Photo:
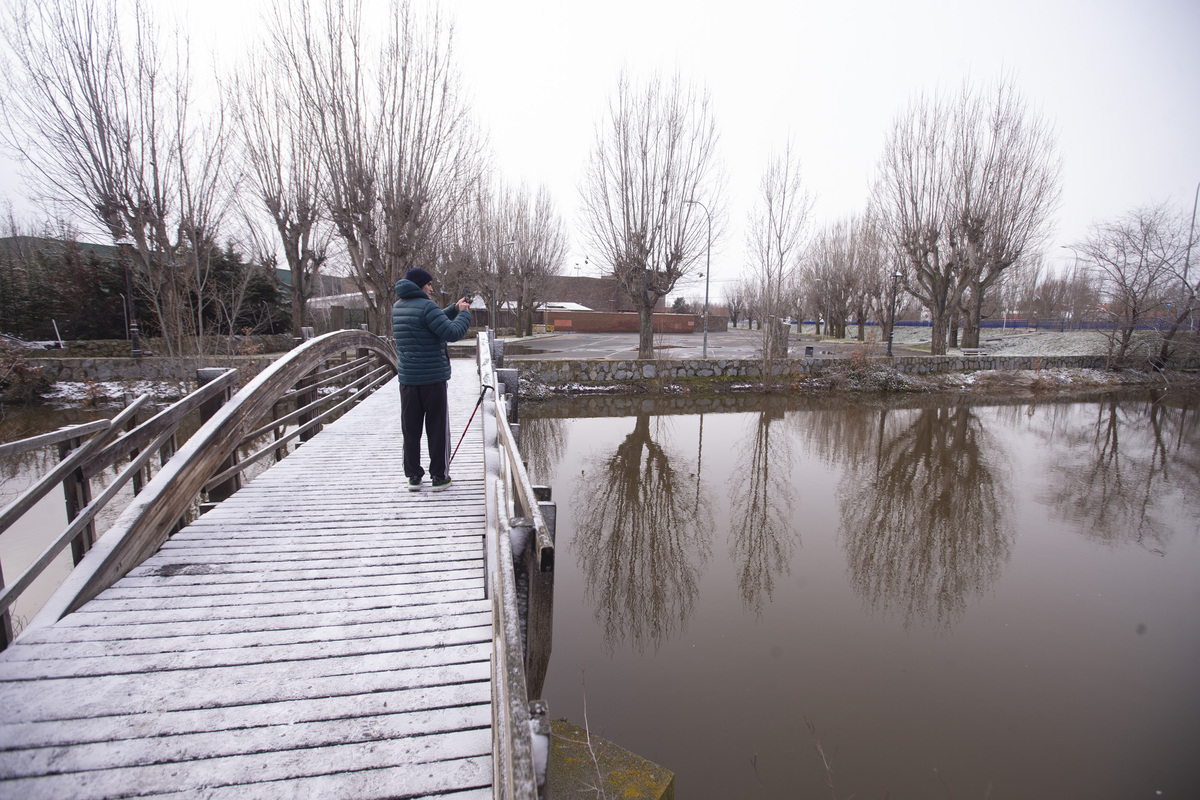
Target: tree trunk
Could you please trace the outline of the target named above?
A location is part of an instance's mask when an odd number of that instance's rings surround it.
[[[653,336],[653,304],[648,306],[644,303],[640,303],[638,308],[639,324],[639,338],[638,359],[654,359]]]
[[[982,292],[977,293],[973,291],[967,305],[961,345],[963,347],[979,347],[982,310]]]
[[[301,329],[304,325],[305,299],[300,287],[301,277],[294,266],[291,271],[292,276],[291,299],[292,326],[292,338],[297,339],[302,337]]]
[[[947,338],[949,323],[949,312],[943,309],[940,313],[933,315],[931,333],[931,355],[945,355],[947,351]]]

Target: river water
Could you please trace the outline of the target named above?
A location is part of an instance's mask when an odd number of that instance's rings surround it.
[[[1200,798],[1200,427],[1195,403],[1140,397],[1065,403],[993,404],[927,397],[889,403],[746,397],[723,400],[596,398],[521,405],[521,440],[535,482],[553,485],[558,514],[553,650],[544,693],[551,711],[674,771],[680,798]]]
[[[989,404],[923,396],[890,403],[742,396],[730,398],[593,398],[522,404],[522,447],[536,482],[553,485],[558,517],[553,649],[544,693],[554,717],[565,717],[675,772],[679,798],[1076,798],[1200,798],[1200,425],[1198,404],[1136,396],[1073,403]],[[14,576],[45,545],[37,531],[66,525],[59,489],[0,540],[4,576]],[[7,441],[115,412],[24,410],[2,420],[0,440]],[[58,461],[48,449],[1,462],[0,506]],[[68,551],[16,609],[17,620],[29,618],[70,567]]]

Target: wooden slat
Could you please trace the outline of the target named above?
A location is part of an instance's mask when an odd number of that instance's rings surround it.
[[[461,451],[453,466],[454,487],[442,493],[405,491],[401,464],[398,391],[388,385],[170,540],[157,553],[72,615],[23,635],[0,659],[0,797],[105,797],[125,794],[210,797],[389,796],[491,798],[491,701],[492,603],[485,597],[483,453]],[[471,371],[460,366],[452,387],[451,429],[465,427],[479,386]]]

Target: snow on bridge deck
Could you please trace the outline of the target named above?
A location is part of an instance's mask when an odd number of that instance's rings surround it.
[[[157,554],[91,602],[51,627],[29,632],[0,656],[0,797],[67,798],[162,795],[217,797],[333,797],[420,796],[491,797],[492,768],[490,658],[493,614],[485,593],[484,463],[478,415],[452,466],[453,487],[440,493],[406,491],[401,463],[398,391],[393,381],[223,503],[172,537]],[[452,438],[457,442],[478,396],[479,380],[468,362],[457,362],[450,388]]]

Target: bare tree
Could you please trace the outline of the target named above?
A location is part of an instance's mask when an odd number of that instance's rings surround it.
[[[532,199],[527,187],[502,194],[501,225],[512,236],[513,276],[513,293],[516,310],[517,336],[531,335],[533,331],[534,311],[547,297],[548,279],[558,273],[566,256],[568,241],[566,227],[547,188],[542,187]]]
[[[963,86],[952,121],[954,159],[952,166],[947,230],[966,291],[962,305],[965,314],[962,346],[978,347],[982,307],[988,291],[1012,265],[1031,256],[1044,240],[1061,197],[1061,162],[1053,129],[1043,117],[1032,111],[1008,78],[1000,78],[988,95],[980,96],[967,84]]]
[[[607,261],[639,313],[639,358],[653,358],[653,309],[704,256],[708,234],[705,215],[695,205],[702,204],[719,223],[721,215],[716,126],[709,94],[685,83],[677,73],[668,83],[656,76],[640,88],[634,87],[628,74],[622,74],[585,170],[581,188],[583,221],[591,250]]]
[[[731,322],[736,329],[740,319],[744,318],[747,308],[747,291],[743,283],[739,281],[726,288],[724,294],[724,302]]]
[[[945,354],[950,317],[965,286],[944,233],[950,186],[945,178],[954,163],[948,133],[951,117],[950,107],[940,97],[920,95],[895,120],[888,135],[873,189],[873,205],[883,230],[903,260],[906,289],[928,309],[932,318],[931,354]]]
[[[453,31],[435,9],[420,20],[408,1],[390,5],[386,24],[377,30],[364,23],[363,0],[325,0],[314,17],[305,3],[289,9],[288,36],[303,95],[314,120],[328,182],[327,203],[333,224],[344,244],[352,269],[351,277],[367,304],[370,329],[383,334],[389,324],[394,284],[410,267],[434,268],[456,205],[466,201],[479,172],[479,144],[461,92],[453,48]]]
[[[826,227],[816,237],[810,249],[803,274],[810,303],[826,317],[826,335],[844,339],[849,320],[854,317],[858,328],[857,338],[865,341],[865,326],[874,309],[881,307],[886,311],[891,287],[882,274],[886,264],[877,229],[870,217],[851,216]]]
[[[1085,261],[1101,278],[1106,314],[1113,324],[1109,355],[1118,366],[1129,355],[1134,332],[1147,315],[1165,309],[1166,294],[1174,277],[1181,273],[1185,262],[1187,241],[1179,215],[1164,204],[1136,208],[1118,219],[1093,225],[1086,241],[1078,246]]]
[[[881,339],[889,341],[899,306],[900,272],[894,256],[895,251],[889,248],[882,234],[877,218],[869,211],[862,216],[853,218],[855,261],[860,297],[859,341],[866,339],[863,327],[865,318],[873,318],[879,326]]]
[[[319,290],[320,270],[328,255],[329,232],[321,205],[322,173],[315,121],[310,118],[312,107],[301,102],[300,76],[291,68],[288,31],[275,23],[272,36],[238,77],[238,120],[251,183],[260,208],[268,214],[276,232],[271,238],[257,233],[257,226],[251,225],[264,257],[281,247],[290,275],[292,338],[299,338],[306,321],[307,302]],[[259,215],[248,211],[248,219]]]
[[[3,25],[12,59],[0,97],[4,140],[40,180],[47,204],[68,206],[75,214],[95,220],[117,242],[129,242],[138,282],[161,328],[168,356],[181,353],[192,335],[202,335],[203,293],[208,254],[229,199],[225,161],[230,130],[220,104],[209,116],[197,113],[191,99],[187,40],[176,40],[174,66],[163,57],[157,29],[145,5],[82,0],[35,2],[15,6]],[[198,299],[194,312],[189,305],[193,296]]]
[[[907,290],[929,310],[933,323],[931,353],[944,355],[948,339],[957,335],[957,319],[960,307],[966,315],[964,346],[976,346],[985,295],[1008,267],[1035,251],[1045,237],[1061,194],[1061,166],[1054,134],[1046,120],[1030,110],[1009,79],[1002,78],[982,97],[967,83],[955,99],[922,95],[897,117],[888,136],[873,193],[874,206],[891,245],[903,256]]]
[[[1178,345],[1177,336],[1186,324],[1192,329],[1196,315],[1200,312],[1200,275],[1194,272],[1189,274],[1191,256],[1195,242],[1197,208],[1200,203],[1200,186],[1198,186],[1190,221],[1187,226],[1186,236],[1180,233],[1180,241],[1186,240],[1181,272],[1177,267],[1168,291],[1166,304],[1169,318],[1173,315],[1170,326],[1162,335],[1158,354],[1151,360],[1156,369],[1162,369],[1174,353]],[[1200,344],[1193,335],[1187,342],[1187,347],[1193,354],[1200,350]]]
[[[770,383],[773,359],[787,356],[786,330],[783,326],[790,305],[785,287],[792,283],[800,266],[814,200],[802,181],[800,159],[789,141],[782,152],[771,154],[759,185],[759,194],[750,216],[747,232],[747,245],[750,255],[754,286],[760,298],[759,318],[762,335],[761,350],[764,361],[763,377],[764,387]]]

